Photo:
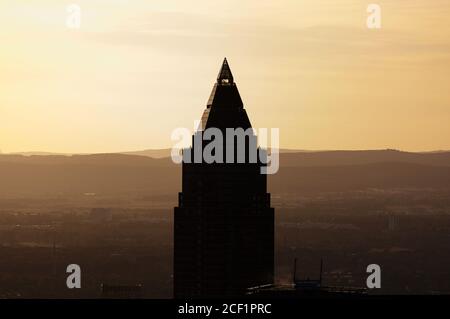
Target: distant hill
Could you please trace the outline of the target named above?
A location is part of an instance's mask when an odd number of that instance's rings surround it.
[[[428,152],[415,153],[392,150],[330,151],[307,151],[280,149],[280,162],[282,166],[296,167],[301,166],[330,166],[353,165],[394,162],[441,166],[450,166],[450,151]],[[107,153],[78,155],[62,154],[38,154],[24,153],[27,155],[19,154],[0,154],[0,162],[8,161],[29,163],[52,164],[63,163],[70,164],[93,163],[98,164],[100,160],[105,165],[113,165],[117,164],[134,165],[166,166],[171,164],[170,149],[159,149],[120,153]]]
[[[172,195],[176,197],[181,188],[181,166],[173,164],[170,158],[153,158],[146,156],[118,154],[69,155],[68,156],[56,155],[44,156],[0,155],[0,197],[15,195],[33,196],[55,194],[80,194],[87,193],[110,194],[127,193],[157,195]],[[402,187],[425,188],[450,188],[450,152],[430,153],[411,153],[387,150],[379,151],[334,151],[283,153],[280,156],[280,169],[277,174],[269,176],[269,190],[275,193],[294,193],[299,194],[355,190],[370,188],[393,188]]]
[[[375,163],[394,162],[417,164],[443,166],[450,166],[450,152],[430,152],[422,153],[406,152],[394,150],[362,150],[360,151],[329,151],[307,152],[285,153],[281,155],[282,166],[329,166],[352,165],[371,164]]]
[[[171,149],[150,149],[146,150],[136,151],[114,152],[113,154],[117,154],[136,155],[145,156],[155,158],[160,158],[169,157],[171,153]],[[18,152],[3,154],[6,155],[12,155],[35,156],[50,156],[59,155],[63,156],[82,155],[93,155],[90,153],[62,153],[42,152],[37,151],[35,152]]]
[[[150,149],[134,151],[115,152],[112,154],[117,154],[136,155],[157,158],[171,157],[171,151],[170,147],[165,149]],[[60,155],[66,156],[77,155],[92,155],[88,153],[81,154],[75,153],[62,153],[40,152],[17,152],[13,153],[7,154],[10,155],[39,156]],[[280,149],[280,153],[289,153],[304,152],[303,150]]]
[[[171,149],[150,149],[146,150],[138,151],[122,152],[122,154],[137,155],[150,157],[155,158],[159,158],[170,157],[171,155]]]
[[[321,150],[317,151],[288,149],[279,149],[279,154],[284,154],[283,159],[284,165],[293,166],[314,166],[345,165],[364,164],[380,162],[404,162],[446,166],[450,165],[450,151],[412,152],[408,152],[388,149],[384,150]],[[143,156],[157,159],[168,158],[171,156],[171,149],[151,149],[136,151],[129,151],[104,154],[88,154],[37,152],[24,152],[5,154],[0,155],[47,156],[84,156],[93,155],[98,156],[114,154],[133,155]]]
[[[159,158],[161,159],[133,155],[119,154],[92,154],[90,155],[49,155],[45,156],[39,155],[31,155],[27,156],[21,155],[0,155],[0,163],[18,163],[36,165],[65,165],[69,166],[78,165],[109,166],[130,166],[134,167],[149,166],[172,166],[173,164],[171,158]]]
[[[30,156],[34,156],[34,155],[38,156],[42,156],[59,155],[66,155],[64,156],[73,155],[71,154],[60,153],[46,152],[38,152],[40,151],[35,152],[29,151],[31,152],[17,152],[6,154],[7,155],[17,155]]]
[[[377,163],[354,165],[328,166],[300,166],[294,167],[282,166],[277,174],[269,177],[269,191],[276,193],[308,194],[326,192],[341,192],[372,189],[394,189],[403,188],[426,189],[446,189],[450,190],[450,166],[439,166],[425,165],[401,162],[386,162],[382,163]]]

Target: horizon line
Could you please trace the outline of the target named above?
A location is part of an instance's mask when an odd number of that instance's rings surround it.
[[[150,149],[143,149],[128,151],[94,152],[64,152],[42,151],[24,151],[4,152],[0,149],[0,155],[12,155],[35,156],[63,156],[86,155],[116,154],[133,155],[141,155],[138,153],[163,152],[168,152],[170,157],[170,152],[172,148],[157,148],[153,149],[149,148]],[[415,151],[393,148],[376,148],[370,149],[366,148],[356,149],[310,149],[282,148],[278,148],[280,153],[297,153],[302,152],[306,153],[323,152],[347,152],[392,151],[407,153],[443,153],[450,152],[450,149],[446,149],[424,150]]]

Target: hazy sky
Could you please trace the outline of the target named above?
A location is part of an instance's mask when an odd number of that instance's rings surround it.
[[[148,0],[9,0],[0,2],[0,147],[1,151],[106,152],[171,147],[170,134],[175,127],[191,127],[201,116],[224,56],[228,58],[246,108],[254,127],[280,127],[281,147],[307,149],[364,149],[395,148],[412,151],[450,149],[450,0],[392,0],[388,1],[338,0],[231,0],[224,1]],[[366,27],[367,4],[377,2],[382,8],[382,29],[372,31]],[[66,5],[76,2],[82,9],[81,29],[75,31],[66,27]]]

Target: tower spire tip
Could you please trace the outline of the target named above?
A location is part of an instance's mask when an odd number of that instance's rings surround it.
[[[221,69],[218,76],[217,81],[220,84],[230,84],[234,83],[234,81],[233,76],[226,57],[225,57],[222,64]]]

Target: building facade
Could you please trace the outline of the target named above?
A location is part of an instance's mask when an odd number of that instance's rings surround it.
[[[174,294],[175,298],[236,296],[244,294],[249,287],[273,283],[274,271],[274,209],[270,207],[270,195],[267,191],[267,175],[261,174],[260,168],[263,164],[262,160],[251,161],[251,153],[260,155],[263,159],[264,151],[257,148],[255,135],[246,136],[244,142],[245,158],[243,162],[238,160],[237,137],[228,138],[225,132],[227,128],[240,128],[247,131],[251,126],[228,63],[225,59],[201,120],[200,127],[193,137],[192,147],[184,151],[185,159],[182,165],[182,191],[179,195],[179,202],[174,211]],[[215,128],[223,132],[222,150],[223,164],[219,161],[212,163],[194,161],[195,146],[208,128]],[[226,160],[232,150],[233,164]],[[200,150],[204,149],[209,144],[203,141]]]

